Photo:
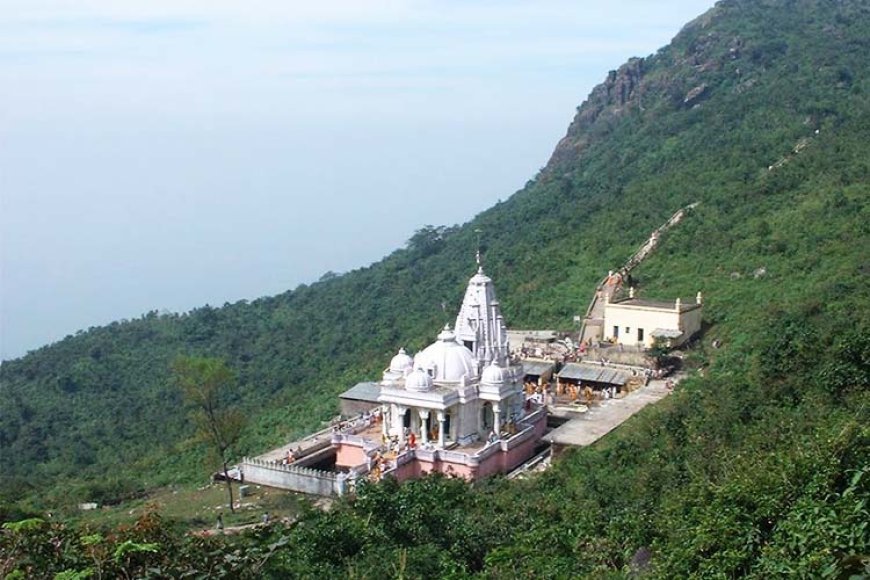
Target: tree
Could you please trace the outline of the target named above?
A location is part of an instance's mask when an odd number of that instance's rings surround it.
[[[234,511],[232,486],[228,472],[229,452],[232,446],[237,443],[244,425],[244,417],[239,410],[229,405],[227,398],[235,386],[236,378],[232,371],[222,359],[216,358],[179,356],[173,363],[173,372],[197,427],[197,435],[205,442],[209,443],[221,465],[229,497],[230,510]]]
[[[426,225],[422,228],[418,229],[408,241],[406,245],[408,249],[420,255],[420,257],[427,257],[437,252],[443,248],[446,238],[456,231],[457,227],[438,226]]]

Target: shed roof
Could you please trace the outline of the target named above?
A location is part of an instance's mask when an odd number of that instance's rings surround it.
[[[522,360],[523,371],[524,375],[535,375],[540,376],[552,371],[555,367],[555,363],[550,361]]]
[[[617,385],[624,385],[628,379],[628,375],[625,371],[617,370],[612,368],[579,363],[567,363],[558,374],[559,378],[599,383],[603,383]]]
[[[380,394],[381,388],[380,384],[372,382],[362,382],[357,384],[353,387],[340,395],[340,399],[347,399],[378,403],[378,398]]]

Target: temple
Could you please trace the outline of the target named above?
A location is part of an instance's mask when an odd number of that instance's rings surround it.
[[[305,439],[256,458],[244,458],[238,468],[239,480],[320,495],[341,495],[353,489],[356,481],[393,477],[400,481],[436,472],[472,480],[515,469],[535,455],[547,425],[547,412],[542,399],[525,389],[523,366],[511,357],[508,335],[491,278],[485,275],[478,259],[478,272],[470,279],[454,325],[444,326],[433,343],[413,356],[400,348],[378,381],[358,384],[341,396],[343,414],[350,418]]]
[[[434,342],[413,356],[400,348],[377,382],[360,383],[341,395],[343,415],[350,418],[292,444],[256,458],[246,457],[239,466],[238,478],[249,482],[320,495],[340,495],[349,492],[361,478],[375,481],[389,476],[401,481],[436,472],[472,480],[513,470],[531,458],[542,444],[541,439],[547,427],[547,412],[543,399],[525,386],[523,366],[512,357],[507,331],[491,278],[484,274],[478,257],[478,272],[470,279],[453,328],[445,325]]]
[[[511,360],[506,328],[492,281],[480,268],[470,280],[453,329],[448,325],[438,335],[436,341],[412,357],[402,349],[392,358],[379,383],[367,383],[369,400],[376,396],[377,405],[371,414],[373,419],[356,432],[340,430],[332,434],[332,445],[336,451],[336,468],[360,474],[366,472],[373,478],[389,475],[404,480],[432,472],[440,472],[470,479],[506,472],[527,460],[533,453],[546,427],[546,411],[524,396],[522,366]]]

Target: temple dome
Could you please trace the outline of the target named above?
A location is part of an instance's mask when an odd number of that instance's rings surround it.
[[[438,340],[417,354],[414,360],[415,367],[429,372],[436,382],[460,382],[463,377],[474,379],[477,375],[477,363],[470,350],[456,341],[455,335],[447,326],[438,336]]]
[[[500,367],[494,360],[490,365],[485,368],[481,377],[481,382],[484,383],[494,385],[500,385],[507,382],[507,376],[506,369]]]
[[[403,375],[413,369],[413,360],[406,352],[404,348],[400,348],[397,355],[394,356],[390,362],[389,371],[395,373]]]
[[[411,391],[422,392],[426,392],[433,389],[433,381],[429,374],[421,368],[418,368],[405,377],[405,389]]]

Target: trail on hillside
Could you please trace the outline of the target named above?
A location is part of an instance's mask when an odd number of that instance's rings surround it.
[[[663,233],[681,222],[687,213],[698,206],[700,202],[695,202],[680,209],[676,212],[663,224],[654,230],[649,237],[625,263],[618,271],[610,271],[596,288],[582,323],[580,338],[581,343],[601,339],[604,318],[604,310],[605,306],[621,288],[624,281],[633,269],[649,256],[657,246]]]

